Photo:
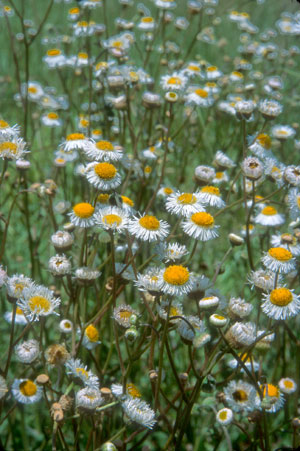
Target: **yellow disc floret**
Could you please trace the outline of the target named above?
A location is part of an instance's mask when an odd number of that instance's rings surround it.
[[[94,170],[97,175],[101,178],[105,180],[109,180],[114,178],[116,176],[117,170],[113,164],[104,162],[103,163],[99,163],[95,165]]]
[[[135,398],[141,398],[141,394],[135,385],[131,383],[127,383],[126,386],[127,393],[132,397]]]
[[[270,302],[275,305],[280,307],[284,307],[291,303],[293,299],[293,297],[292,292],[288,289],[283,287],[281,288],[277,288],[271,291],[270,298]]]
[[[0,153],[3,152],[8,151],[14,153],[12,154],[16,154],[17,148],[17,144],[7,141],[3,141],[5,142],[0,143]]]
[[[37,387],[35,383],[30,380],[26,380],[22,382],[21,382],[19,386],[20,391],[22,394],[23,395],[27,397],[33,396],[35,395],[37,391]]]
[[[167,84],[172,85],[181,85],[182,83],[180,78],[175,76],[174,77],[170,77],[167,82]]]
[[[172,265],[168,267],[165,269],[163,276],[164,281],[168,283],[168,284],[180,286],[185,284],[188,282],[190,275],[188,269],[184,267],[181,265]]]
[[[49,300],[41,296],[39,296],[37,295],[30,298],[28,304],[31,311],[34,312],[40,313],[41,312],[47,312],[50,310],[51,306],[51,304]]]
[[[143,228],[154,231],[159,229],[160,225],[160,223],[158,219],[154,216],[150,215],[145,215],[144,217],[140,218],[139,223]]]
[[[277,247],[273,248],[270,248],[268,252],[271,257],[279,261],[284,261],[282,262],[288,261],[292,259],[292,253],[288,250],[282,247]]]
[[[271,139],[268,134],[261,133],[256,137],[256,141],[258,141],[260,145],[262,145],[264,148],[269,149],[271,146]]]
[[[197,95],[202,98],[207,98],[208,96],[207,90],[206,92],[205,90],[198,88],[200,89],[197,89],[193,92]]]
[[[74,134],[69,134],[66,139],[67,141],[80,140],[84,139],[85,138],[84,134],[80,133],[72,133]]]
[[[272,216],[276,214],[277,214],[277,210],[273,207],[272,206],[268,206],[263,208],[261,213],[264,215],[268,216]]]
[[[202,188],[201,191],[202,192],[210,194],[217,196],[220,196],[220,193],[219,188],[212,186],[206,186]]]
[[[94,327],[91,323],[85,330],[85,334],[90,341],[93,342],[97,342],[99,337],[99,333],[95,326]]]
[[[104,151],[113,151],[114,149],[114,147],[111,142],[103,140],[101,140],[96,143],[97,150],[98,149]]]
[[[58,49],[51,49],[47,51],[47,55],[52,57],[53,56],[57,56],[61,54],[61,51]]]
[[[246,392],[244,390],[240,389],[239,389],[234,392],[233,393],[233,399],[238,402],[244,402],[248,400],[248,396]]]
[[[93,215],[94,211],[94,207],[91,204],[87,203],[78,203],[80,204],[76,204],[73,208],[73,213],[74,211],[75,215],[81,218],[89,218]]]
[[[104,215],[102,219],[103,223],[108,225],[111,226],[118,226],[122,223],[122,219],[119,215],[113,214],[106,214],[108,215]]]
[[[0,120],[0,129],[7,128],[9,125],[6,121],[2,120]]]
[[[177,198],[177,202],[184,205],[190,204],[194,204],[197,200],[195,196],[191,193],[183,193]]]
[[[194,223],[198,226],[202,227],[206,227],[208,228],[213,226],[214,224],[214,220],[213,216],[208,213],[204,212],[199,212],[193,214],[190,219]]]
[[[274,397],[278,398],[279,394],[279,391],[277,387],[271,384],[266,384],[264,387],[263,391],[263,395],[264,397],[268,396],[270,397]]]
[[[226,410],[224,410],[220,412],[219,415],[220,420],[225,421],[227,418],[228,414]]]
[[[97,202],[104,204],[106,204],[108,202],[110,195],[105,193],[106,194],[103,193],[99,194],[97,198]]]
[[[121,195],[123,196],[121,196],[123,203],[124,203],[131,207],[135,206],[134,205],[134,202],[129,198],[126,196]]]

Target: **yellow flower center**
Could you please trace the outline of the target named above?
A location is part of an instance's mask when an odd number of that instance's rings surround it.
[[[28,380],[21,382],[21,384],[19,386],[20,391],[24,396],[29,397],[35,395],[37,391],[37,387],[35,383],[30,380]]]
[[[191,193],[184,193],[177,198],[177,202],[184,205],[189,204],[194,204],[197,200],[195,196]]]
[[[139,223],[143,228],[154,231],[159,229],[160,225],[160,223],[158,219],[154,216],[150,215],[145,215],[144,217],[140,218]]]
[[[279,391],[277,387],[271,384],[266,384],[264,387],[263,391],[263,395],[265,398],[268,394],[269,397],[274,397],[278,398],[279,394]]]
[[[61,51],[58,49],[51,49],[47,51],[47,55],[50,56],[57,56],[61,54]]]
[[[66,139],[67,141],[80,140],[84,139],[85,138],[84,134],[80,133],[72,133],[74,134],[69,134]]]
[[[123,45],[122,41],[115,41],[112,43],[112,47],[119,48],[123,47]]]
[[[280,247],[276,247],[274,248],[270,248],[268,252],[270,256],[277,260],[282,261],[288,261],[292,259],[292,253],[288,250],[284,248]]]
[[[88,378],[88,372],[83,368],[78,367],[77,369],[76,367],[76,373],[77,373],[82,376],[85,376],[85,378]]]
[[[227,418],[227,411],[225,410],[221,411],[219,414],[219,418],[222,420],[226,420]]]
[[[85,334],[91,342],[97,342],[97,341],[99,337],[99,333],[97,329],[91,323],[85,330]]]
[[[34,312],[40,313],[41,312],[47,312],[50,310],[51,304],[49,300],[41,296],[37,295],[30,298],[28,304],[31,311]]]
[[[76,204],[73,208],[73,213],[74,211],[75,215],[81,218],[88,218],[92,216],[94,212],[94,208],[91,204],[87,203],[78,203],[80,204]]]
[[[285,379],[284,384],[285,388],[290,389],[292,389],[294,387],[294,383],[292,381],[286,380]]]
[[[207,90],[206,92],[205,90],[198,88],[200,89],[197,89],[193,92],[197,95],[202,98],[207,98],[208,96]]]
[[[241,78],[241,79],[244,78],[243,74],[237,71],[233,71],[232,74],[233,75],[236,77]]]
[[[16,310],[16,314],[18,315],[22,315],[23,317],[23,310],[22,312],[21,308],[17,307]]]
[[[97,198],[97,202],[104,204],[106,204],[108,201],[110,196],[111,195],[107,194],[101,193],[103,194],[99,194]]]
[[[215,66],[210,66],[206,68],[207,72],[213,72],[217,70],[217,67]]]
[[[226,318],[220,315],[215,314],[214,316],[216,319],[223,320]]]
[[[83,52],[79,52],[81,53],[78,53],[78,58],[84,59],[88,59],[88,54]]]
[[[151,17],[143,17],[141,20],[141,22],[146,23],[151,23],[153,22],[153,18]]]
[[[71,324],[70,323],[66,321],[64,324],[64,326],[66,329],[70,329],[71,328]]]
[[[172,85],[181,85],[182,83],[182,82],[180,78],[175,76],[176,77],[170,77],[167,82],[167,84]]]
[[[269,149],[271,146],[271,138],[266,134],[262,133],[257,136],[256,139],[263,147]]]
[[[244,390],[240,389],[239,389],[232,393],[232,395],[234,400],[238,402],[244,402],[248,400],[248,396],[247,394]]]
[[[95,135],[101,136],[102,135],[102,131],[100,129],[96,129],[91,132]]]
[[[9,125],[6,121],[2,120],[0,120],[0,129],[5,128],[7,128]]]
[[[104,151],[113,151],[114,149],[114,147],[111,142],[103,140],[99,141],[96,144],[97,149]]]
[[[199,212],[193,214],[190,219],[198,226],[205,227],[212,227],[214,224],[214,220],[213,216],[208,213],[204,212]]]
[[[90,122],[86,119],[82,118],[80,120],[80,125],[83,127],[88,127],[89,123]]]
[[[164,272],[163,277],[165,281],[166,282],[172,285],[179,285],[179,286],[183,285],[187,283],[190,277],[188,269],[180,265],[172,265],[168,267],[167,267],[165,271]]]
[[[50,119],[58,119],[58,114],[53,112],[49,113],[48,113],[47,117]]]
[[[202,188],[201,191],[202,192],[210,194],[217,196],[220,196],[220,192],[218,188],[213,186],[206,186]]]
[[[222,179],[224,175],[224,172],[216,172],[216,178],[218,179]]]
[[[78,7],[74,7],[69,10],[69,14],[77,14],[81,11],[80,10]]]
[[[268,206],[264,208],[263,209],[261,213],[267,216],[271,216],[277,214],[277,210],[275,208],[271,206]]]
[[[126,196],[121,196],[123,203],[124,203],[130,206],[131,207],[135,206],[134,205],[134,202],[129,198]]]
[[[282,288],[278,288],[271,291],[270,298],[270,302],[275,305],[282,307],[286,306],[292,302],[293,298],[292,292],[288,289],[283,287]]]
[[[129,395],[134,398],[141,398],[141,394],[135,385],[131,383],[127,383],[126,385],[126,389]]]
[[[108,225],[110,226],[114,226],[114,225],[118,226],[122,223],[122,219],[119,215],[113,214],[106,214],[108,215],[104,215],[102,221],[103,223]]]
[[[11,152],[14,154],[16,153],[17,149],[17,144],[10,142],[4,142],[0,143],[0,152],[10,151]]]
[[[150,166],[146,166],[144,169],[144,172],[148,174],[150,174],[152,172],[152,168]]]
[[[169,195],[173,193],[173,189],[171,188],[168,187],[164,188],[164,193],[167,195]]]
[[[277,133],[279,135],[283,135],[284,136],[288,134],[289,133],[285,130],[278,130]]]
[[[119,316],[121,319],[126,321],[127,320],[131,317],[132,313],[131,311],[124,310],[120,310],[119,312]]]
[[[212,82],[207,82],[205,85],[206,87],[211,88],[215,88],[216,87],[216,83]]]
[[[180,312],[176,307],[171,307],[170,310],[170,315],[171,317],[176,316],[177,316],[181,313]]]
[[[94,170],[97,175],[101,178],[105,180],[109,180],[114,178],[116,176],[117,170],[113,164],[104,162],[105,163],[99,163],[95,165]]]
[[[300,210],[300,195],[298,195],[297,198],[297,205]]]
[[[86,21],[79,21],[78,23],[77,21],[77,26],[80,27],[87,27],[88,26],[88,22]]]

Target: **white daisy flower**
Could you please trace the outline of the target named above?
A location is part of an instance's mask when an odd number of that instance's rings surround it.
[[[207,80],[216,80],[220,78],[223,74],[216,66],[210,66],[206,67],[206,76]]]
[[[296,133],[296,131],[291,127],[287,125],[276,125],[271,128],[271,136],[279,140],[284,141],[290,138],[293,138]]]
[[[295,269],[295,260],[291,252],[287,249],[283,247],[274,247],[269,249],[262,259],[262,262],[267,269],[276,272],[287,274]]]
[[[162,271],[158,268],[152,267],[142,274],[140,272],[137,276],[137,279],[135,283],[139,290],[142,291],[147,291],[152,294],[154,295],[158,294],[161,290],[160,285],[160,271]]]
[[[269,119],[274,119],[282,112],[283,108],[281,104],[275,100],[271,100],[265,99],[259,102],[258,106],[258,110],[260,111],[264,118]]]
[[[205,296],[200,299],[198,303],[200,308],[200,309],[205,310],[214,309],[219,305],[220,301],[218,297],[216,296]]]
[[[98,213],[96,213],[95,218],[95,223],[106,230],[116,231],[117,232],[124,231],[127,227],[127,223],[128,219],[127,215],[123,209],[113,206],[100,209]]]
[[[241,322],[235,322],[226,333],[226,336],[229,341],[233,345],[238,348],[245,346],[249,346],[255,342],[256,338],[256,325],[252,322],[243,323]]]
[[[156,422],[155,417],[155,412],[151,409],[147,403],[137,398],[133,399],[132,398],[128,398],[122,403],[122,407],[126,415],[130,420],[150,429],[152,429]]]
[[[275,280],[275,273],[269,270],[265,270],[259,269],[260,270],[252,271],[248,279],[251,285],[252,290],[255,287],[259,288],[264,291],[269,291],[273,289],[274,288]],[[281,280],[281,277],[279,274],[278,280],[279,284]]]
[[[271,238],[271,243],[273,247],[282,247],[289,250],[292,254],[294,258],[300,255],[300,245],[296,237],[289,233],[284,233],[282,234],[272,235]]]
[[[207,107],[211,106],[214,102],[214,98],[209,94],[208,90],[197,87],[190,87],[188,91],[186,96],[185,97],[186,103],[189,105],[194,105],[202,107]]]
[[[85,328],[83,338],[82,344],[86,349],[93,350],[97,345],[101,343],[99,340],[99,332],[97,328],[92,324],[91,324]]]
[[[73,328],[73,324],[70,320],[66,319],[65,319],[61,321],[60,320],[59,327],[60,332],[68,334],[72,333]]]
[[[239,381],[232,381],[224,388],[224,392],[226,401],[232,410],[236,412],[240,412],[244,411],[249,412],[255,410],[257,407],[256,391],[254,387],[248,383],[241,380]]]
[[[62,125],[62,121],[59,117],[59,115],[55,112],[49,112],[51,113],[44,114],[41,116],[41,120],[42,124],[48,127],[57,127]]]
[[[17,301],[17,305],[21,308],[24,313],[29,319],[31,321],[38,321],[40,316],[47,316],[53,313],[54,314],[59,315],[53,310],[60,305],[61,301],[59,298],[54,297],[54,293],[50,290],[43,286],[34,285],[24,289],[22,293],[22,297]]]
[[[270,403],[270,407],[268,408],[265,407],[266,412],[273,413],[277,412],[279,410],[283,407],[285,400],[283,393],[274,385],[268,383],[260,386],[261,390],[263,394],[263,398],[262,402],[266,402]],[[258,399],[258,395],[257,393],[257,397]]]
[[[162,220],[158,220],[155,216],[149,215],[144,215],[139,218],[135,217],[129,221],[128,228],[130,234],[143,241],[147,241],[151,242],[160,240],[164,238],[168,235],[169,231],[169,227],[168,223]]]
[[[189,293],[193,288],[194,278],[187,268],[181,265],[171,265],[166,268],[161,270],[160,275],[160,279],[159,283],[162,292],[174,296],[180,296]]]
[[[280,380],[278,384],[280,391],[286,394],[290,394],[295,392],[297,390],[297,386],[296,382],[293,379],[286,377],[281,379]]]
[[[113,316],[114,320],[121,326],[125,328],[129,328],[133,324],[131,324],[130,320],[132,316],[138,316],[138,312],[128,305],[123,304],[119,306],[115,308],[114,307]]]
[[[180,302],[172,302],[169,313],[169,321],[173,323],[178,323],[180,320],[180,318],[173,318],[172,320],[172,317],[183,316],[183,312],[182,305]],[[158,314],[161,319],[165,321],[167,320],[169,305],[169,300],[165,300],[156,306]]]
[[[179,260],[184,256],[188,254],[188,251],[185,245],[181,245],[178,243],[160,243],[156,248],[157,251],[160,258],[166,262]]]
[[[13,275],[12,277],[8,277],[6,281],[7,296],[11,299],[19,299],[22,295],[24,289],[33,286],[33,282],[30,278],[23,275]]]
[[[176,193],[172,193],[166,200],[166,208],[169,212],[178,216],[184,216],[186,217],[194,213],[205,211],[204,207],[200,201],[200,197],[198,192],[194,193],[182,193],[177,191]]]
[[[204,212],[198,212],[193,214],[181,224],[184,232],[188,235],[195,239],[202,241],[207,241],[218,237],[218,233],[217,230],[219,226],[215,224],[213,216],[208,213]]]
[[[220,150],[218,150],[215,155],[213,163],[214,163],[214,165],[218,166],[220,170],[230,169],[236,166],[236,165],[232,159],[228,157],[225,153]]]
[[[51,242],[55,248],[56,252],[63,252],[71,249],[72,245],[73,245],[74,239],[72,235],[69,232],[65,231],[57,231],[56,233],[51,236]]]
[[[85,228],[92,227],[95,223],[95,219],[94,214],[95,208],[89,203],[88,203],[82,202],[84,203],[79,203],[74,206],[71,213],[69,213],[70,220],[74,226],[79,227]]]
[[[99,381],[98,377],[93,374],[92,371],[88,370],[86,366],[82,363],[80,359],[78,359],[70,358],[65,364],[67,372],[67,374],[72,376],[76,379],[74,380],[79,380],[87,387],[95,389],[98,389],[99,385]]]
[[[215,176],[212,181],[213,184],[218,184],[225,183],[229,181],[229,177],[226,171],[217,171],[215,174]]]
[[[6,140],[10,141],[19,137],[20,131],[20,129],[18,125],[10,126],[5,120],[1,119],[0,120],[0,139],[2,140]]]
[[[72,133],[67,136],[65,141],[64,141],[60,144],[60,148],[61,146],[66,153],[75,149],[83,149],[83,150],[87,149],[91,145],[91,141],[87,138],[86,138],[84,134],[80,133]]]
[[[27,364],[31,363],[38,357],[39,353],[39,344],[37,340],[33,339],[31,339],[18,344],[15,348],[16,355],[19,361],[23,363],[27,363]]]
[[[99,278],[102,273],[96,269],[95,269],[91,267],[83,266],[84,267],[77,268],[75,272],[75,276],[77,280],[84,284],[91,284],[98,278]]]
[[[139,23],[137,24],[137,28],[144,31],[151,31],[155,29],[156,28],[156,24],[154,18],[150,16],[145,16],[141,18]]]
[[[51,257],[49,260],[48,265],[50,271],[54,276],[61,277],[71,273],[71,263],[69,259],[63,254],[62,254]]]
[[[98,189],[102,191],[109,191],[113,190],[118,187],[121,183],[121,178],[116,168],[113,164],[107,162],[103,162],[99,163],[97,162],[93,162],[88,164],[85,171],[85,175],[88,181],[94,186]]]
[[[118,399],[122,398],[126,399],[127,396],[130,400],[131,399],[141,398],[141,393],[133,383],[127,383],[125,393],[123,391],[123,386],[120,384],[112,384],[111,387],[112,394]]]
[[[285,221],[285,219],[283,215],[278,213],[278,212],[275,207],[270,206],[266,206],[266,207],[262,209],[260,213],[254,218],[254,222],[261,225],[274,227],[282,225]]]
[[[160,84],[162,88],[163,89],[167,91],[183,91],[185,88],[188,81],[188,78],[184,75],[181,73],[175,72],[171,75],[166,75],[161,77]]]
[[[261,306],[262,310],[267,316],[276,320],[284,320],[290,317],[296,316],[300,311],[300,301],[299,296],[294,293],[294,291],[284,287],[277,287],[268,294],[263,294],[264,301]]]
[[[24,325],[26,325],[28,322],[21,308],[20,307],[16,307],[15,324]],[[4,313],[4,318],[7,322],[11,324],[12,322],[13,317],[13,313],[12,311],[8,311]]]
[[[75,402],[77,408],[89,411],[93,411],[103,403],[103,399],[101,395],[101,392],[96,388],[87,387],[80,390],[76,393]]]
[[[50,49],[49,51],[48,49],[46,56],[43,57],[43,60],[47,65],[50,69],[52,69],[63,66],[66,62],[66,58],[61,51],[62,50],[56,49]]]
[[[84,151],[85,155],[89,158],[96,161],[101,161],[112,162],[121,160],[123,156],[123,149],[121,146],[113,144],[109,141],[102,140],[90,143],[90,146],[86,147]]]
[[[284,172],[284,178],[287,183],[293,186],[297,186],[297,188],[300,184],[300,166],[296,166],[292,165],[291,166],[287,166]]]
[[[2,135],[2,138],[0,138],[0,158],[8,160],[18,160],[23,158],[25,153],[29,153],[25,150],[26,144],[22,139],[18,138],[10,138],[10,140],[6,140]]]
[[[204,186],[200,191],[199,196],[199,200],[204,204],[206,204],[210,206],[218,208],[222,208],[226,205],[224,201],[223,201],[221,197],[219,188],[218,187],[210,186]]]
[[[19,402],[23,404],[32,404],[39,401],[42,397],[43,391],[42,387],[38,385],[35,381],[31,381],[30,379],[15,379],[12,385],[12,393],[15,399]]]
[[[215,313],[215,314],[210,315],[209,320],[210,324],[216,327],[224,327],[227,323],[227,318],[221,315]]]
[[[230,424],[233,420],[233,413],[231,409],[227,408],[223,408],[217,412],[216,417],[217,422],[223,426],[226,426]]]

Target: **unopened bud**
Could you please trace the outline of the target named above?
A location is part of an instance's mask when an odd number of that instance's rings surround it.
[[[238,235],[234,234],[235,233],[230,233],[228,236],[228,238],[230,242],[233,246],[240,246],[240,245],[244,244],[244,239]]]
[[[45,384],[49,383],[49,376],[45,374],[41,374],[37,376],[36,381],[38,385],[47,385]]]
[[[139,335],[137,330],[136,327],[132,326],[130,328],[126,330],[125,335],[126,339],[130,342],[132,343],[137,339],[138,335]]]
[[[157,379],[158,377],[158,375],[156,371],[154,370],[150,370],[149,373],[149,377],[151,381],[153,381]]]

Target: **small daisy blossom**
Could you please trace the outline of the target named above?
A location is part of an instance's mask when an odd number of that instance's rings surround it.
[[[93,162],[88,164],[85,171],[85,175],[88,181],[94,186],[98,189],[102,191],[109,191],[113,190],[118,187],[121,183],[121,178],[116,168],[113,164],[107,162],[103,162],[99,163],[97,162]]]
[[[181,73],[173,73],[175,74],[162,76],[161,79],[160,83],[163,89],[165,90],[180,91],[184,90],[185,87],[188,81],[188,78]]]
[[[256,395],[256,391],[254,387],[248,383],[241,380],[239,381],[232,381],[224,388],[224,392],[226,401],[232,410],[236,412],[249,411],[254,411],[257,407]]]
[[[184,193],[176,192],[167,197],[166,202],[166,209],[171,213],[179,216],[183,216],[187,217],[193,213],[205,211],[205,209],[200,201],[200,197],[198,192],[194,193]]]
[[[37,383],[28,379],[15,379],[12,385],[12,393],[15,399],[19,402],[23,404],[32,404],[39,401],[42,397],[43,390],[41,386],[37,385]]]
[[[87,387],[80,390],[76,393],[75,404],[76,402],[76,407],[80,409],[90,411],[95,409],[98,407],[103,403],[103,399],[100,392],[97,388],[96,388]]]
[[[67,374],[72,376],[76,379],[81,381],[86,387],[97,389],[99,386],[99,381],[98,377],[93,374],[92,371],[88,370],[86,366],[82,363],[80,359],[78,359],[70,358],[65,364],[67,370]]]
[[[266,226],[271,226],[273,227],[282,225],[285,221],[285,219],[283,215],[278,213],[277,211],[274,207],[270,206],[265,206],[261,211],[254,219],[254,222],[261,225]]]
[[[187,268],[181,265],[171,265],[161,271],[160,276],[160,282],[161,290],[166,294],[177,296],[183,295],[189,293],[193,288],[194,278]]]
[[[113,319],[121,326],[127,329],[131,326],[131,322],[130,320],[132,316],[138,316],[138,312],[131,307],[131,306],[123,304],[122,304],[115,308],[114,307],[113,315]]]
[[[267,316],[276,320],[284,320],[290,317],[293,317],[299,314],[300,310],[300,301],[299,296],[294,293],[294,291],[284,287],[277,287],[268,294],[263,294],[264,301],[261,306],[262,310]]]
[[[272,247],[268,251],[262,259],[262,262],[267,269],[276,272],[287,274],[295,269],[295,260],[291,252],[287,249],[283,247]]]
[[[66,140],[61,143],[59,147],[62,147],[64,151],[68,152],[75,149],[83,149],[83,150],[87,148],[91,145],[91,143],[89,139],[85,137],[85,135],[81,133],[72,133],[74,134],[69,134],[66,138]]]
[[[284,172],[284,178],[287,183],[293,186],[299,186],[300,184],[300,166],[296,166],[292,165],[291,166],[287,166]]]
[[[297,385],[295,381],[293,379],[286,377],[281,379],[280,380],[278,384],[279,388],[283,393],[288,394],[294,393],[297,389]]]
[[[106,207],[99,210],[99,211],[95,216],[95,223],[106,230],[116,231],[119,232],[125,230],[127,227],[127,223],[128,219],[127,215],[123,209],[117,207],[111,206],[113,207]]]
[[[192,88],[194,89],[189,89],[189,91],[185,97],[187,105],[194,105],[202,107],[207,107],[211,106],[214,102],[214,99],[209,93],[206,89],[199,88],[197,87]]]
[[[222,199],[220,193],[220,191],[218,187],[210,186],[204,186],[200,191],[199,196],[199,200],[203,203],[213,207],[219,208],[223,208],[226,204],[225,203]]]
[[[268,384],[265,384],[260,387],[263,394],[263,398],[262,403],[267,402],[269,401],[270,405],[270,407],[268,408],[264,408],[265,411],[270,413],[274,413],[281,409],[283,407],[285,400],[284,396],[279,389],[279,388],[272,384],[266,383]],[[257,393],[257,397],[258,399],[258,395]]]
[[[92,324],[90,324],[90,325],[86,327],[84,331],[82,344],[86,349],[93,350],[97,345],[101,343],[99,340],[99,332],[97,328]]]
[[[195,239],[202,241],[208,241],[218,237],[217,227],[218,229],[219,225],[215,225],[213,216],[208,213],[204,212],[198,212],[193,214],[187,219],[183,222],[182,227],[184,232],[188,235]]]
[[[129,221],[128,228],[130,234],[143,241],[147,241],[151,242],[163,239],[168,235],[169,231],[169,227],[168,223],[162,220],[158,220],[155,216],[149,215],[144,215],[139,218],[135,217]]]
[[[122,147],[113,144],[109,141],[102,140],[90,143],[90,146],[87,146],[84,150],[84,154],[89,158],[93,160],[110,162],[117,161],[121,160],[123,156],[123,151]]]
[[[284,141],[288,139],[289,138],[293,138],[296,133],[296,131],[291,127],[287,125],[274,125],[271,130],[271,136],[279,140]]]
[[[130,420],[150,429],[152,429],[156,422],[155,417],[155,412],[151,409],[147,403],[137,398],[133,399],[132,398],[128,398],[122,403],[122,407],[126,415]]]
[[[133,383],[127,383],[126,386],[126,390],[124,394],[123,390],[123,386],[120,384],[112,384],[111,387],[112,394],[117,398],[120,398],[127,397],[131,399],[141,398],[141,393]]]
[[[179,260],[180,259],[184,256],[188,254],[188,251],[185,245],[181,245],[178,243],[160,243],[157,247],[157,252],[160,258],[166,262]]]
[[[137,279],[135,283],[139,290],[142,291],[148,291],[152,294],[154,295],[160,292],[161,291],[160,286],[160,270],[159,268],[151,267],[153,268],[149,268],[146,272],[142,274],[140,272],[137,276]]]
[[[14,275],[11,277],[7,278],[6,283],[7,294],[9,298],[13,299],[17,299],[21,297],[24,289],[33,286],[33,282],[30,278],[23,275]]]
[[[23,312],[18,306],[16,309],[15,322],[15,324],[24,325],[26,325],[28,322],[25,317]],[[13,311],[8,311],[4,313],[4,318],[8,323],[12,323],[13,315]]]
[[[231,409],[227,408],[223,408],[217,412],[216,417],[217,422],[223,426],[226,426],[230,424],[233,420],[233,413]]]
[[[65,319],[61,321],[60,320],[59,327],[60,332],[65,333],[67,334],[72,333],[73,328],[73,324],[70,320],[66,319]]]
[[[61,301],[60,299],[55,297],[52,291],[47,288],[43,286],[34,285],[34,286],[24,289],[22,293],[22,297],[18,300],[17,305],[21,308],[24,313],[29,319],[31,321],[35,320],[36,322],[42,316],[47,316],[53,313],[59,315],[53,310],[60,305]]]
[[[271,235],[271,243],[273,247],[282,247],[289,250],[292,254],[294,258],[295,257],[300,256],[300,245],[296,237],[289,233],[285,233],[281,234]]]
[[[79,203],[74,206],[71,213],[69,213],[70,221],[77,227],[87,228],[92,226],[95,224],[94,213],[95,209],[90,203],[82,202],[83,203]]]

